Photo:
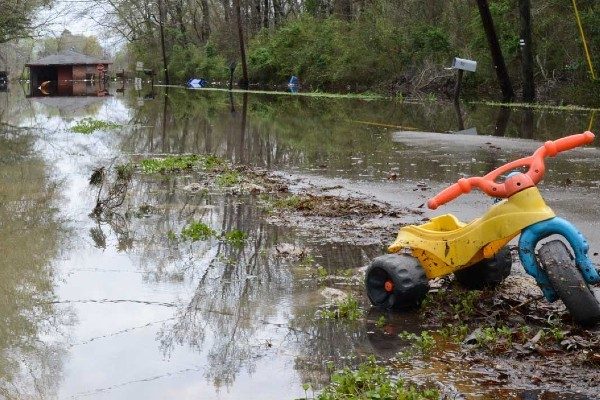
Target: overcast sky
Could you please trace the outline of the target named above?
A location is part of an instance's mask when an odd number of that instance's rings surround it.
[[[40,22],[45,21],[50,22],[42,32],[43,36],[59,36],[66,28],[74,34],[80,34],[90,36],[96,36],[102,45],[109,50],[114,52],[115,48],[120,48],[124,42],[121,38],[107,32],[107,30],[96,23],[94,19],[100,20],[103,16],[103,11],[99,1],[95,0],[55,0],[53,8],[49,10],[43,10],[40,14],[38,18]]]

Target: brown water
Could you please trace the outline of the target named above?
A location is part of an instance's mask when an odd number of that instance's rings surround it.
[[[461,176],[485,172],[511,158],[526,155],[542,141],[599,125],[588,112],[513,111],[483,106],[464,105],[462,127],[476,127],[478,135],[425,135],[407,131],[455,132],[460,127],[455,109],[447,104],[312,98],[168,89],[126,90],[108,97],[25,98],[18,87],[0,95],[0,333],[0,398],[162,399],[166,398],[289,399],[305,396],[301,383],[310,382],[315,386],[327,379],[327,364],[344,365],[367,354],[390,357],[403,346],[396,339],[371,332],[378,313],[370,313],[367,322],[345,323],[315,320],[316,308],[324,302],[319,285],[293,260],[279,257],[274,247],[285,242],[310,249],[316,261],[330,271],[361,268],[384,249],[380,242],[352,245],[306,231],[269,224],[252,198],[210,192],[200,195],[179,190],[192,176],[149,178],[136,181],[130,191],[130,210],[150,207],[102,222],[89,217],[95,198],[87,183],[93,169],[142,155],[189,153],[214,153],[234,161],[274,170],[312,184],[343,187],[340,192],[372,197],[401,206],[417,207],[431,194]],[[600,214],[600,154],[597,147],[578,150],[551,162],[551,171],[542,187],[557,213],[571,220],[590,238],[592,252],[600,250],[597,219]],[[213,241],[172,244],[166,237],[169,230],[177,232],[191,219],[204,221],[218,230],[240,229],[250,235],[242,248]],[[125,127],[82,136],[67,129],[84,116],[120,123]],[[446,208],[468,219],[480,213],[491,201],[483,196],[470,195]],[[439,381],[452,384],[473,398],[485,398],[485,393],[469,380],[461,383],[440,374]],[[398,330],[419,330],[416,315],[391,316],[389,325]],[[513,390],[514,398],[538,399],[536,391]],[[432,190],[417,190],[416,184],[425,182]],[[397,180],[387,179],[391,172],[399,175]]]

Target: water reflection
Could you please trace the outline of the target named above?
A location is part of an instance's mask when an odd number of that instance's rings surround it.
[[[503,106],[498,109],[498,112],[496,122],[494,129],[493,136],[497,136],[502,137],[506,135],[506,133],[510,119],[511,113],[511,108]],[[525,111],[529,113],[532,111],[530,110]],[[520,134],[519,137],[523,137]],[[531,135],[531,132],[527,132],[530,134]],[[529,137],[527,138],[533,138]]]
[[[32,154],[33,138],[18,130],[0,126],[0,217],[0,255],[0,320],[0,398],[45,398],[54,396],[60,381],[65,350],[57,335],[68,322],[68,315],[53,304],[55,276],[51,262],[60,250],[61,239],[64,233],[55,208],[58,196],[57,187],[48,181],[44,163]]]
[[[348,245],[330,246],[309,235],[316,243],[308,242],[305,234],[267,223],[254,199],[210,194],[191,194],[180,189],[194,177],[178,178],[166,177],[159,181],[149,180],[134,184],[127,210],[153,210],[146,214],[130,213],[126,223],[132,240],[132,248],[139,256],[139,267],[147,281],[155,283],[192,282],[194,286],[189,296],[157,333],[161,351],[167,359],[176,358],[180,347],[184,347],[206,357],[202,362],[203,376],[217,388],[232,386],[241,371],[251,372],[255,370],[257,362],[275,351],[272,340],[278,345],[300,350],[297,368],[309,372],[325,368],[325,361],[341,361],[365,336],[351,332],[357,327],[340,324],[315,323],[314,310],[321,300],[314,287],[305,288],[299,279],[306,271],[296,267],[297,261],[280,256],[274,247],[281,243],[293,243],[306,248],[323,266],[332,271],[363,266],[379,250],[377,246],[364,248]],[[219,232],[241,230],[249,235],[242,247],[215,240],[192,243],[168,239],[167,231],[178,232],[188,221],[203,221]],[[94,241],[106,249],[106,232],[99,241],[98,234],[93,231]],[[318,360],[320,364],[303,363],[301,368],[299,358]],[[308,303],[297,298],[312,299]],[[292,315],[299,315],[289,322]]]
[[[476,175],[502,164],[505,158],[536,148],[535,142],[478,135],[394,133],[377,123],[443,132],[457,130],[457,116],[480,133],[542,140],[589,125],[588,114],[523,111],[462,104],[460,109],[434,103],[421,104],[240,94],[145,87],[138,91],[124,87],[123,96],[17,99],[0,96],[2,126],[34,125],[39,134],[35,139],[15,134],[0,141],[0,224],[11,228],[0,232],[0,251],[11,255],[0,263],[1,285],[6,284],[10,297],[0,303],[0,315],[10,321],[0,333],[0,378],[20,389],[36,390],[31,381],[44,382],[39,392],[60,397],[163,398],[165,393],[193,392],[205,397],[262,398],[301,397],[301,382],[323,383],[329,377],[328,363],[350,365],[369,353],[388,358],[405,345],[394,337],[398,330],[418,330],[418,316],[389,317],[383,330],[374,328],[379,315],[369,315],[366,323],[350,324],[315,320],[315,312],[326,300],[313,274],[296,259],[279,254],[275,246],[285,243],[304,249],[329,272],[362,267],[382,250],[379,244],[356,246],[322,235],[269,222],[254,197],[233,196],[216,191],[190,192],[182,189],[200,178],[192,173],[170,176],[135,176],[124,203],[109,214],[91,215],[97,192],[87,184],[93,170],[153,155],[188,153],[213,153],[237,162],[277,170],[301,172],[366,184],[370,194],[385,184],[401,204],[416,182],[445,183],[462,174]],[[171,238],[191,221],[202,221],[218,232],[241,230],[249,236],[242,246],[228,244],[216,238],[192,243]],[[596,185],[598,179],[589,159],[574,161],[562,157],[553,161],[556,172],[548,181],[560,182],[572,173],[581,187]],[[68,131],[68,126],[75,120],[88,116],[120,122],[125,128],[84,136]],[[74,232],[68,246],[59,241],[63,228],[52,211],[58,196]],[[47,304],[56,297],[69,305],[80,321],[72,327],[58,319],[56,307]],[[62,325],[72,333],[72,340],[48,340],[49,333]],[[34,379],[22,371],[21,358],[36,372]],[[401,177],[397,182],[386,179],[392,169]],[[48,176],[66,183],[58,188],[51,185]],[[95,374],[89,375],[90,359],[94,359]]]
[[[89,96],[102,97],[110,95],[108,81],[100,80],[85,81],[77,81],[67,82],[47,81],[41,82],[40,86],[30,85],[29,92],[30,97],[46,97],[50,96],[59,97],[82,96]]]
[[[327,166],[326,171],[337,171],[346,176],[368,175],[376,179],[384,177],[389,171],[388,167],[399,160],[395,147],[390,147],[384,138],[388,129],[376,126],[408,126],[420,131],[446,132],[457,130],[456,116],[462,117],[462,126],[474,128],[479,135],[518,137],[543,141],[588,128],[589,114],[584,112],[552,112],[468,105],[464,111],[436,103],[419,104],[333,99],[260,95],[245,96],[231,93],[171,90],[168,96],[159,94],[154,102],[148,102],[136,109],[134,118],[136,125],[149,127],[136,131],[126,139],[124,150],[133,153],[149,153],[208,152],[227,156],[233,160],[271,168],[295,167],[309,169]],[[360,124],[363,120],[373,125]],[[359,157],[360,163],[353,162]]]

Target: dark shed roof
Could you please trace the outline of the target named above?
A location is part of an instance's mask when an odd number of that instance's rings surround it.
[[[72,50],[68,50],[62,52],[44,57],[32,63],[26,64],[26,66],[37,66],[60,65],[71,65],[112,64],[112,61],[100,59],[82,54]]]

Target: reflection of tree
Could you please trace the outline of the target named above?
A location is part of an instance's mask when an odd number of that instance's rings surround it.
[[[298,336],[298,346],[300,353],[295,360],[295,368],[301,376],[302,382],[311,382],[313,386],[319,387],[328,381],[330,371],[327,364],[334,365],[336,369],[355,364],[358,360],[351,358],[355,356],[370,354],[370,349],[363,351],[364,344],[368,342],[367,332],[360,322],[336,321],[316,321],[312,315],[296,317],[293,321],[294,326],[308,332],[308,335]]]
[[[530,139],[534,137],[534,117],[533,110],[528,108],[523,111],[522,122],[521,127],[522,125],[522,137]]]
[[[41,341],[40,337],[56,331],[61,323],[59,315],[51,301],[54,297],[52,259],[57,253],[62,229],[56,217],[54,206],[57,191],[47,181],[43,164],[28,154],[32,142],[26,137],[7,141],[0,136],[0,220],[1,224],[0,237],[0,321],[0,397],[10,398],[51,397],[56,390],[61,369],[62,349],[50,341]]]
[[[367,326],[361,321],[349,321],[321,320],[315,319],[315,309],[306,310],[305,305],[297,304],[290,324],[296,331],[305,333],[296,337],[296,343],[299,353],[295,359],[295,368],[301,376],[302,382],[311,382],[314,387],[319,387],[328,382],[331,371],[328,365],[334,365],[336,369],[346,366],[352,366],[361,361],[361,356],[373,354],[373,350],[368,343],[368,331],[373,330],[373,326]],[[381,250],[374,246],[363,247],[337,244],[335,247],[324,244],[313,249],[320,263],[334,275],[336,267],[338,271],[347,268],[356,268],[367,264],[369,260],[379,254]]]
[[[298,240],[294,234],[266,223],[252,197],[241,199],[235,196],[187,193],[179,188],[188,183],[188,178],[168,176],[162,179],[134,180],[127,207],[131,215],[143,204],[150,204],[154,211],[147,216],[131,218],[129,228],[135,235],[133,250],[139,253],[140,267],[146,278],[159,281],[194,281],[195,288],[184,305],[177,310],[175,317],[163,326],[158,337],[162,351],[168,356],[176,347],[185,346],[208,355],[204,375],[217,386],[232,384],[241,369],[252,372],[257,358],[264,354],[267,344],[261,336],[278,322],[277,316],[288,312],[281,304],[282,295],[293,290],[291,262],[278,258],[274,249],[285,231],[285,242]],[[340,358],[352,347],[357,337],[349,328],[324,324],[308,317],[299,317],[289,331],[290,344],[300,340],[301,346],[313,346],[323,359]],[[238,248],[215,239],[191,243],[183,241],[169,242],[167,231],[179,232],[184,225],[191,220],[201,220],[220,233],[239,229],[249,235],[244,245]],[[351,268],[363,265],[373,248],[363,249],[350,246],[340,246],[335,254],[327,254],[329,247],[315,244],[314,255],[326,264],[333,263],[340,253],[345,253],[337,261],[340,268]]]
[[[185,306],[179,309],[173,321],[164,326],[159,335],[162,350],[168,355],[175,346],[187,345],[200,353],[206,341],[210,338],[209,363],[205,376],[217,385],[225,385],[233,382],[241,368],[251,369],[259,346],[255,333],[264,326],[261,322],[273,315],[283,288],[289,287],[291,279],[289,270],[280,268],[280,262],[266,252],[277,243],[278,229],[263,223],[258,207],[249,198],[247,204],[240,204],[237,197],[191,194],[180,189],[187,181],[185,177],[171,176],[147,178],[134,179],[126,202],[121,209],[133,242],[132,251],[139,253],[140,267],[147,279],[157,281],[180,281],[185,279],[197,282],[196,288]],[[249,234],[244,246],[229,245],[215,239],[193,243],[183,241],[171,242],[166,232],[180,232],[182,227],[191,220],[201,220],[220,233],[237,229]],[[106,246],[105,234],[101,231],[102,224],[90,232],[98,246]],[[147,214],[140,213],[141,209],[150,210]]]
[[[494,130],[493,135],[501,137],[506,135],[507,126],[510,118],[511,112],[511,108],[503,106],[499,109]]]
[[[175,345],[187,345],[200,352],[208,334],[211,339],[211,346],[208,352],[209,364],[205,375],[217,385],[232,383],[241,367],[251,368],[256,351],[255,332],[263,326],[260,321],[267,319],[276,312],[281,288],[291,285],[290,271],[280,268],[278,261],[261,250],[271,249],[277,241],[277,230],[261,221],[255,206],[238,204],[237,199],[230,197],[217,197],[213,209],[193,213],[195,219],[201,218],[219,231],[241,230],[249,234],[244,246],[238,247],[214,241],[200,242],[194,244],[182,243],[173,246],[182,259],[195,258],[189,264],[181,263],[168,273],[157,273],[164,279],[182,274],[194,277],[198,282],[195,290],[187,305],[179,310],[175,319],[163,328],[160,334],[161,348],[168,355]],[[190,214],[178,212],[166,212],[151,224],[155,227],[182,226]],[[152,237],[144,243],[150,244],[144,251],[142,258],[146,268],[163,267],[152,262],[158,255],[154,253],[155,244],[160,238]],[[159,202],[158,207],[165,201],[173,200],[167,193]],[[160,232],[160,227],[154,235],[164,237],[165,231]],[[184,202],[179,209],[192,208]]]
[[[252,372],[257,358],[264,354],[267,343],[261,338],[268,326],[274,326],[279,314],[291,312],[282,307],[282,294],[295,291],[289,262],[276,257],[274,247],[284,236],[286,242],[298,240],[294,234],[265,223],[252,199],[230,196],[189,194],[176,188],[187,182],[175,177],[166,177],[158,182],[151,180],[133,185],[131,209],[136,209],[137,205],[151,202],[156,212],[146,218],[132,218],[131,228],[137,236],[134,248],[140,253],[141,267],[147,278],[163,281],[193,280],[196,286],[188,301],[177,310],[175,317],[163,326],[158,337],[162,351],[168,356],[178,347],[183,346],[208,355],[204,375],[217,386],[232,384],[241,370]],[[296,363],[301,373],[316,379],[313,374],[321,375],[326,361],[340,362],[363,341],[365,333],[361,328],[358,333],[355,326],[317,321],[313,318],[314,308],[306,315],[306,305],[298,304],[295,317],[286,337],[291,346],[297,343],[302,353]],[[171,230],[178,233],[189,220],[202,220],[218,232],[238,229],[250,235],[243,246],[237,247],[214,240],[170,243],[165,232]],[[320,244],[311,245],[316,258],[332,270],[337,261],[338,268],[355,268],[364,264],[376,249],[341,245],[330,254],[331,247]]]
[[[325,166],[324,174],[353,176],[369,173],[375,178],[384,178],[393,166],[402,171],[413,171],[414,158],[402,157],[402,146],[390,143],[387,133],[380,127],[360,123],[367,122],[408,126],[423,130],[443,132],[456,126],[456,112],[446,103],[406,104],[399,105],[393,102],[368,102],[344,99],[326,99],[283,96],[238,95],[213,91],[170,91],[166,122],[162,122],[163,102],[150,102],[135,111],[134,121],[145,128],[136,130],[124,143],[124,150],[135,153],[161,152],[168,153],[213,153],[236,161],[273,169],[294,166]],[[477,126],[481,133],[508,136],[522,136],[520,121],[522,111],[483,106],[465,105],[464,120],[466,125]],[[536,122],[533,138],[547,140],[546,132],[556,135],[568,131],[578,123],[570,118],[582,118],[549,113]],[[432,175],[428,172],[419,174],[418,179]],[[453,180],[457,170],[447,171]]]

